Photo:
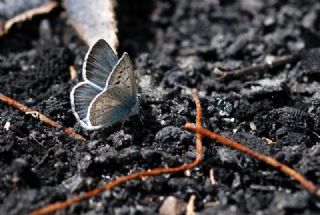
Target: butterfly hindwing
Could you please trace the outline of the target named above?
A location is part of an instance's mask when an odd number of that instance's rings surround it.
[[[105,40],[100,39],[90,48],[86,55],[83,67],[83,76],[84,80],[86,80],[96,85],[101,88],[101,90],[105,87],[106,83],[106,82],[112,71],[114,67],[117,63],[118,59],[116,55],[112,49]]]
[[[78,120],[82,120],[86,118],[89,106],[92,100],[101,92],[100,90],[85,82],[81,82],[73,88],[70,95],[71,101],[71,105],[73,113],[74,113]]]
[[[122,109],[121,107],[123,104],[123,98],[119,92],[121,90],[117,87],[113,87],[115,88],[109,88],[98,96],[96,98],[92,103],[90,107],[89,119],[92,126],[107,126],[112,124],[122,119],[122,117],[126,117],[125,113],[121,113],[126,110],[124,108],[123,111],[118,112],[116,111]]]
[[[112,72],[108,80],[107,85],[105,89],[102,93],[97,96],[90,106],[90,111],[89,116],[90,122],[92,126],[99,126],[104,123],[106,127],[107,126],[124,119],[128,117],[135,109],[137,103],[136,86],[134,78],[133,68],[132,63],[127,53],[124,53],[115,67]]]

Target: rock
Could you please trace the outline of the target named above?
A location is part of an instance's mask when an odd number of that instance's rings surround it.
[[[183,213],[186,209],[187,204],[184,202],[180,200],[173,196],[170,196],[166,198],[162,204],[159,210],[159,214],[162,215],[178,215]]]

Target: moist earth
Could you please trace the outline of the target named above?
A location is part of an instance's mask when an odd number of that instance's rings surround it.
[[[78,141],[20,111],[0,101],[0,214],[24,214],[47,204],[73,196],[129,173],[159,167],[176,166],[192,161],[195,157],[194,134],[183,129],[184,122],[195,122],[195,109],[190,88],[197,88],[203,108],[203,126],[211,130],[236,140],[253,149],[271,156],[295,169],[320,187],[320,23],[320,3],[315,0],[260,1],[250,0],[236,1],[202,0],[170,0],[131,1],[120,0],[116,6],[120,45],[118,54],[127,51],[134,62],[139,90],[141,123],[138,116],[131,117],[121,128],[121,123],[98,131],[84,131],[71,112],[69,96],[71,88],[82,79],[80,71],[87,48],[67,22],[66,15],[62,8],[17,25],[4,37],[0,39],[0,92],[41,112],[65,126],[70,127],[86,137],[88,141]],[[132,181],[64,210],[65,214],[156,214],[166,196],[174,196],[186,202],[195,194],[195,207],[198,214],[319,214],[320,204],[318,199],[303,189],[286,175],[262,163],[210,140],[204,139],[204,156],[201,165],[187,173],[156,176],[141,180]],[[293,63],[272,69],[259,71],[228,80],[220,79],[214,72],[215,67],[227,72],[262,62],[273,57],[300,53],[300,58]],[[79,75],[72,81],[69,68],[73,64]],[[210,171],[214,173],[216,184],[210,182]]]

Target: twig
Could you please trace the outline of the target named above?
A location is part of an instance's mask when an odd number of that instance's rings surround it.
[[[175,173],[188,170],[193,168],[201,163],[202,159],[202,153],[203,151],[202,146],[201,135],[196,133],[196,158],[193,162],[176,167],[168,168],[157,168],[150,170],[134,173],[130,175],[124,176],[121,177],[104,185],[103,187],[99,187],[85,193],[79,196],[73,197],[65,201],[58,202],[45,206],[30,213],[30,215],[43,215],[51,213],[68,207],[83,200],[85,200],[97,195],[103,192],[111,189],[115,187],[131,180],[139,179],[143,177],[150,176],[158,175],[162,174]],[[201,128],[202,109],[200,103],[196,90],[193,90],[193,96],[196,106],[196,127]]]
[[[213,169],[210,169],[209,175],[210,181],[212,185],[216,185],[217,183],[214,176],[214,172]]]
[[[301,53],[297,53],[299,54],[287,55],[278,57],[271,61],[265,62],[259,64],[255,64],[248,67],[228,72],[223,71],[217,68],[214,71],[214,73],[224,80],[228,80],[250,74],[268,69],[270,69],[285,65],[296,61],[301,57]]]
[[[28,4],[25,4],[25,2],[15,2],[14,5],[18,8],[22,9],[22,11],[19,11],[20,13],[13,17],[11,17],[3,23],[3,26],[0,25],[0,37],[2,37],[11,29],[14,24],[26,21],[31,19],[36,15],[46,14],[50,12],[59,5],[57,2],[50,1],[48,2],[42,1],[43,3],[41,6],[37,5],[33,2],[29,2]],[[8,9],[9,8],[5,6],[6,3],[2,3],[4,4],[5,12],[7,8]],[[23,5],[28,7],[29,6],[31,8],[22,8]],[[23,10],[23,9],[28,9],[24,11]]]
[[[29,114],[43,122],[55,128],[61,129],[62,130],[67,134],[70,136],[79,140],[86,140],[84,137],[79,134],[75,133],[72,129],[64,127],[57,122],[38,112],[39,111],[34,111],[33,109],[29,108],[26,106],[0,93],[0,100],[1,100],[10,105],[20,110],[26,114]]]
[[[239,151],[247,154],[251,156],[272,166],[277,169],[293,178],[294,180],[298,181],[303,188],[312,193],[313,193],[319,197],[320,197],[320,191],[315,184],[314,184],[299,173],[286,165],[280,162],[275,159],[261,153],[253,150],[235,141],[212,132],[204,128],[200,128],[190,123],[186,123],[184,127],[188,130],[190,130],[194,132],[198,132],[198,133],[211,139],[221,143],[231,148],[235,149]]]
[[[194,204],[196,197],[195,195],[191,195],[191,196],[186,207],[186,213],[184,214],[189,215],[195,215],[195,208]]]

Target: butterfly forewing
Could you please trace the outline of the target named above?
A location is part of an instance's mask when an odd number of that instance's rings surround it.
[[[137,92],[136,91],[136,84],[133,70],[133,66],[131,61],[130,58],[127,53],[124,53],[122,57],[120,59],[118,63],[115,67],[107,83],[108,87],[112,87],[116,86],[120,88],[124,91],[126,95],[131,96],[136,96]]]
[[[84,79],[89,81],[98,86],[101,90],[105,87],[107,79],[108,79],[114,67],[117,63],[118,59],[117,57],[110,46],[109,46],[107,42],[101,39],[96,42],[89,50],[85,58],[85,60],[83,68],[83,75]]]

